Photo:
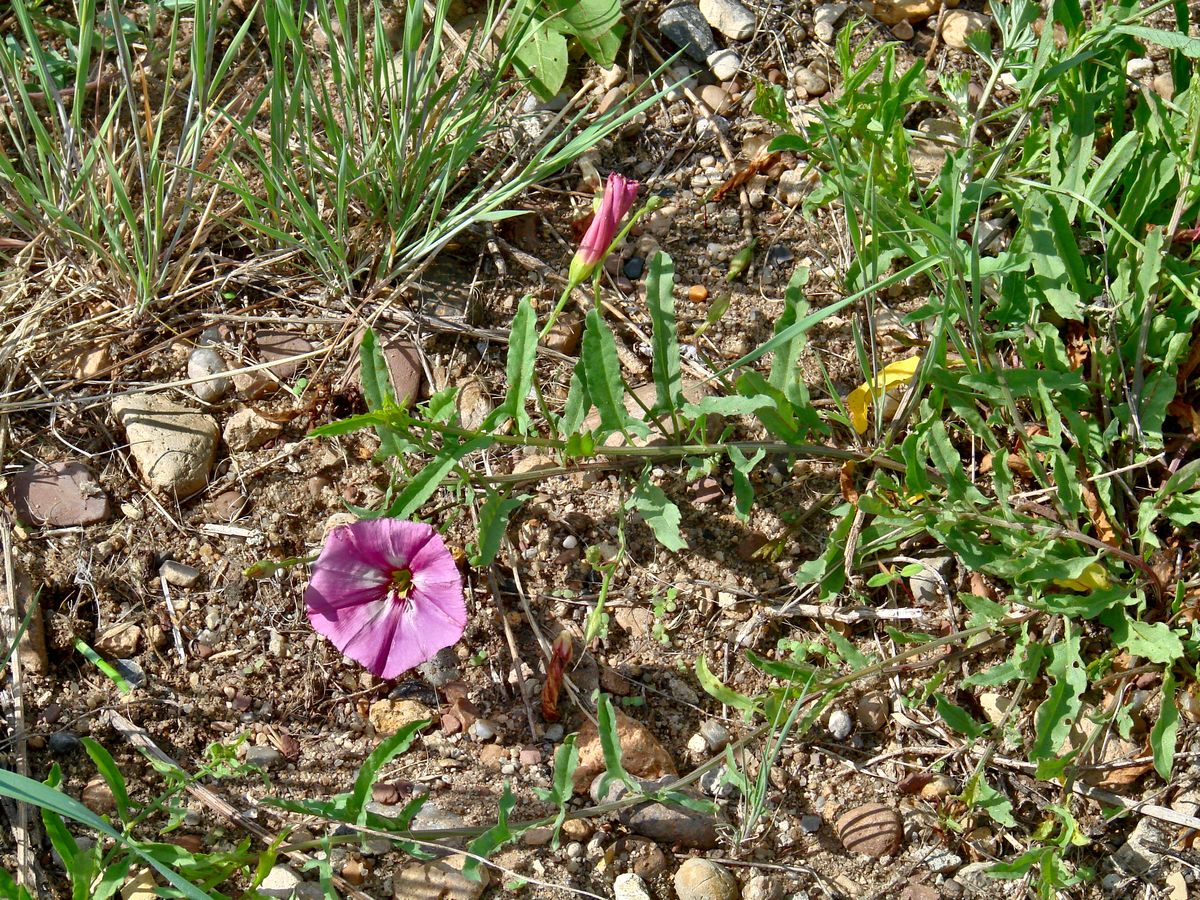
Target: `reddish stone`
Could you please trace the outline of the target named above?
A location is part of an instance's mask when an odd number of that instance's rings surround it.
[[[109,505],[107,496],[88,468],[80,463],[72,461],[62,461],[47,465],[38,465],[21,470],[13,476],[12,496],[17,515],[24,521],[58,527],[86,525],[102,521],[109,516]]]

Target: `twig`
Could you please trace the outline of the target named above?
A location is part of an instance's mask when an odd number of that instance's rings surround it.
[[[29,776],[27,741],[23,701],[23,688],[20,648],[13,646],[10,653],[11,693],[12,699],[11,722],[14,767],[17,773],[25,777]],[[6,519],[0,519],[0,539],[3,549],[5,582],[9,599],[0,610],[4,622],[0,631],[6,644],[11,639],[15,644],[24,613],[19,607],[18,591],[12,554],[10,526]],[[17,883],[40,895],[31,853],[29,807],[25,802],[17,801],[13,826],[17,860]]]
[[[178,622],[178,617],[171,596],[168,583],[165,574],[160,573],[160,583],[173,634],[174,644],[181,663],[186,665],[186,655]]]
[[[521,698],[524,705],[530,730],[531,741],[536,742],[538,737],[536,723],[524,675],[522,662],[510,622],[509,622],[496,575],[496,564],[494,563],[489,567],[487,575],[488,585],[499,614],[502,623],[517,679]]]
[[[210,789],[200,784],[189,781],[186,787],[187,792],[220,815],[253,835],[269,847],[276,846],[277,836],[248,818]],[[178,763],[158,747],[145,731],[115,711],[109,711],[103,718],[133,746],[162,763],[181,769]],[[335,873],[332,877],[333,884],[346,896],[359,900],[373,900],[370,896],[358,890]],[[282,851],[298,864],[305,865],[312,859],[307,855],[297,850],[289,851]]]
[[[928,618],[929,614],[924,610],[916,608],[900,608],[838,607],[826,604],[790,604],[777,609],[763,608],[764,614],[775,617],[793,616],[832,621],[848,624],[883,621],[920,621]]]

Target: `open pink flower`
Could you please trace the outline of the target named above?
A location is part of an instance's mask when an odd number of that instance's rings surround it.
[[[629,180],[615,172],[609,175],[601,203],[570,265],[569,278],[572,284],[579,284],[588,278],[603,258],[617,233],[620,222],[632,206],[636,198],[639,182]]]
[[[466,615],[461,574],[442,540],[430,525],[396,519],[384,518],[357,522],[334,529],[313,566],[313,574],[305,598],[308,616],[315,630],[329,639],[341,652],[381,678],[391,679],[458,641],[465,629]]]

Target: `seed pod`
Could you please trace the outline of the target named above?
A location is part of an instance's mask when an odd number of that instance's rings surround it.
[[[757,244],[757,237],[734,254],[729,264],[727,275],[727,281],[732,282],[738,279],[745,273],[753,259],[754,252]]]

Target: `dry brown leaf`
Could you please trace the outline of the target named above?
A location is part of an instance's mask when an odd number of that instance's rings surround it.
[[[1066,348],[1070,367],[1074,370],[1080,370],[1086,363],[1090,354],[1090,346],[1085,324],[1078,322],[1072,322],[1067,325]]]
[[[847,460],[839,470],[839,488],[844,499],[853,504],[857,503],[860,495],[855,486],[855,481],[856,463],[852,460]]]
[[[729,192],[739,188],[753,177],[763,171],[772,167],[780,159],[781,153],[762,153],[748,163],[746,167],[736,172],[720,186],[711,198],[711,202],[718,202]]]
[[[1087,481],[1080,479],[1080,487],[1083,500],[1095,529],[1096,537],[1104,543],[1113,547],[1118,547],[1120,543],[1118,536],[1109,519],[1098,497]]]

